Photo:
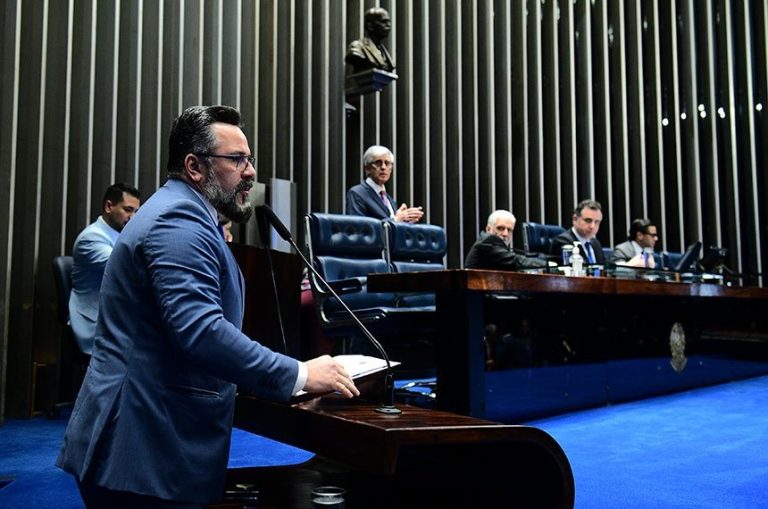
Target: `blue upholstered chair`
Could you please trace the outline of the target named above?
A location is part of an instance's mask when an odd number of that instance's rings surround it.
[[[385,247],[384,230],[381,220],[362,216],[310,213],[305,217],[306,239],[310,258],[317,271],[325,278],[344,301],[364,323],[374,326],[378,322],[392,321],[399,315],[407,315],[411,321],[417,319],[419,311],[432,312],[433,308],[410,307],[406,308],[398,306],[396,294],[367,291],[367,274],[372,273],[382,273],[391,272],[384,254]],[[350,317],[338,302],[315,277],[311,275],[310,280],[322,327],[328,329],[354,330]]]
[[[385,252],[387,260],[393,272],[407,272],[431,270],[441,270],[445,268],[444,260],[447,247],[445,231],[442,227],[428,224],[415,224],[386,221],[383,226],[386,232],[385,239]]]
[[[397,294],[372,292],[367,291],[367,275],[371,273],[385,273],[391,271],[384,256],[385,242],[383,223],[379,220],[360,216],[312,213],[305,217],[307,247],[314,267],[332,286],[339,296],[384,346],[391,358],[402,362],[396,373],[396,377],[430,376],[434,370],[434,350],[430,339],[436,330],[435,309],[433,305],[422,306],[417,303],[406,303]],[[337,340],[334,346],[335,352],[379,355],[340,304],[315,277],[310,276],[310,283],[321,327],[326,335]]]
[[[523,227],[524,249],[529,252],[540,253],[547,255],[552,255],[552,247],[553,239],[565,231],[565,228],[559,225],[538,223],[534,222],[524,222]]]
[[[383,224],[385,232],[385,253],[390,269],[394,272],[406,272],[440,270],[445,269],[445,258],[447,246],[445,231],[442,227],[428,224],[413,224],[402,222],[385,221]],[[436,298],[432,292],[422,294],[403,294],[396,300],[399,306],[427,306],[434,307]]]
[[[673,270],[679,263],[683,255],[683,252],[669,252],[665,251],[660,254],[661,262],[660,267],[666,270]]]
[[[672,253],[666,252],[662,253],[662,260],[665,269],[677,272],[697,272],[699,269],[698,263],[700,254],[702,249],[702,244],[699,240],[687,246],[685,253]]]

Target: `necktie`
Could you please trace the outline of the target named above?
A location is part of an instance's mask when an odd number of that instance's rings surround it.
[[[589,264],[594,264],[595,262],[594,252],[590,241],[588,241],[584,243],[584,244],[587,255],[587,259]]]
[[[382,190],[381,189],[380,194],[381,199],[385,206],[388,205],[388,200],[386,196],[386,191]]]

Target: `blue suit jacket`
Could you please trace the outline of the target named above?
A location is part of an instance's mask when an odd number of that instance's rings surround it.
[[[363,182],[352,187],[348,191],[346,197],[346,214],[364,216],[380,219],[390,219],[390,215],[389,211],[379,195],[367,183]],[[396,211],[397,207],[393,198],[387,193],[387,198],[392,206],[392,210]]]
[[[98,315],[99,293],[106,264],[113,249],[115,235],[104,219],[100,217],[83,230],[75,240],[73,251],[72,291],[70,295],[69,308],[70,324],[75,338],[80,348],[84,353],[91,354],[93,346]]]
[[[91,361],[66,431],[57,464],[81,480],[87,475],[90,482],[113,489],[202,504],[221,498],[229,450],[236,384],[269,398],[288,401],[298,375],[298,362],[261,346],[240,332],[244,307],[243,282],[241,272],[202,199],[184,181],[170,180],[146,202],[123,230],[108,261],[103,281],[96,341]]]

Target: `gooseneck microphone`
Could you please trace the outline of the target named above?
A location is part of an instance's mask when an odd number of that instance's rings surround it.
[[[256,207],[257,213],[261,213],[282,239],[289,243],[299,255],[305,265],[312,273],[337,300],[352,319],[356,326],[362,331],[366,338],[370,341],[386,362],[385,385],[385,395],[384,402],[375,410],[380,413],[392,415],[402,413],[394,404],[394,375],[389,357],[381,344],[348,306],[319,272],[314,267],[297,246],[289,230],[282,222],[268,205],[261,205]]]

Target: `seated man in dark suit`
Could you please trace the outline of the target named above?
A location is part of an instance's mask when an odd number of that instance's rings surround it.
[[[594,200],[583,200],[578,204],[573,213],[572,220],[572,228],[553,239],[552,250],[552,255],[561,256],[563,246],[577,242],[581,244],[581,252],[586,263],[593,264],[605,264],[605,256],[601,245],[596,237],[603,217],[600,203]]]
[[[404,203],[397,209],[394,199],[386,190],[385,185],[391,177],[394,166],[394,157],[391,151],[386,147],[378,145],[373,145],[366,150],[363,157],[363,167],[366,177],[365,181],[350,188],[346,196],[346,215],[357,215],[413,223],[418,222],[423,216],[422,207],[409,207]]]
[[[510,246],[516,221],[515,215],[505,210],[495,210],[488,218],[485,230],[470,250],[466,258],[464,266],[468,269],[511,270],[546,267],[548,265],[546,260],[539,258],[516,253]]]
[[[634,267],[655,268],[655,261],[653,255],[653,248],[658,239],[657,227],[647,219],[636,219],[631,222],[629,233],[628,240],[616,246],[611,256],[609,261],[622,265]]]

